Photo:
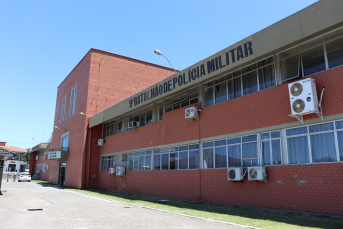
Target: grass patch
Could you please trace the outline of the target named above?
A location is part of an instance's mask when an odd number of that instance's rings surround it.
[[[49,181],[37,180],[31,180],[31,182],[34,182],[39,184],[48,185],[56,185],[48,182]]]
[[[247,207],[222,205],[184,201],[169,199],[169,202],[160,202],[159,200],[168,198],[155,197],[124,193],[113,192],[108,190],[93,189],[81,190],[70,187],[62,186],[62,188],[73,191],[100,197],[113,200],[159,209],[177,213],[209,219],[256,227],[263,228],[339,228],[343,228],[343,218],[334,218],[322,216],[318,216],[290,213],[281,211],[257,209]]]

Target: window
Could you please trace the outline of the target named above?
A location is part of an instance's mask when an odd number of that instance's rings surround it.
[[[128,170],[151,170],[151,157],[152,151],[141,151],[143,152],[130,153],[129,156]]]
[[[282,81],[286,83],[291,80],[304,77],[320,72],[343,65],[343,29],[341,28],[334,31],[306,42],[290,49],[280,53],[281,67],[281,75]]]
[[[67,101],[67,95],[65,95],[62,100],[61,113],[60,123],[64,122],[65,120],[66,109]]]
[[[200,160],[199,157],[199,144],[195,144],[193,145],[186,146],[167,148],[154,150],[154,170],[169,170],[194,169],[198,169]]]
[[[108,169],[113,167],[113,161],[112,156],[102,156],[101,158],[100,171],[108,171],[110,170]]]
[[[333,162],[342,161],[342,151],[343,147],[342,142],[343,138],[342,133],[342,121],[338,121],[334,122],[331,122],[313,125],[294,128],[286,130],[287,145],[288,157],[288,164],[322,163],[327,162]]]
[[[77,88],[77,84],[73,89],[72,87],[71,93],[70,104],[69,117],[73,116],[74,114],[75,116],[75,106],[76,102]]]
[[[175,96],[168,98],[165,101],[165,113],[184,107],[198,102],[198,87],[195,87],[184,93],[179,94]]]
[[[275,131],[271,132],[263,133],[261,135],[262,156],[261,160],[263,165],[280,165],[282,161],[281,150],[281,148],[280,131]]]
[[[203,107],[206,107],[233,99],[275,86],[276,86],[275,76],[274,71],[274,62],[272,57],[271,57],[229,74],[216,79],[207,83],[203,84],[203,94],[204,96]]]

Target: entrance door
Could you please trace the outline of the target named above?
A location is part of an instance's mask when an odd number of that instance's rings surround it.
[[[16,164],[9,164],[9,171],[14,172],[16,172]]]
[[[59,185],[63,185],[63,186],[65,185],[66,169],[66,163],[62,163],[60,164],[59,175]]]

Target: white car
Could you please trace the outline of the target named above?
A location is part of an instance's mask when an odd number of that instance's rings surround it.
[[[22,172],[19,176],[18,174],[18,182],[25,181],[31,182],[31,175],[29,173],[25,172],[23,174]]]

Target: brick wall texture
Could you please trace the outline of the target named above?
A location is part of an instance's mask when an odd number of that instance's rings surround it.
[[[99,172],[100,155],[193,140],[283,124],[299,121],[287,115],[291,114],[287,83],[275,87],[205,108],[200,113],[200,120],[189,121],[184,119],[184,109],[176,110],[163,115],[162,121],[110,136],[105,138],[106,144],[103,148],[96,146],[95,138],[90,141],[90,156],[94,154],[96,169],[89,169],[87,186],[91,188],[95,187],[125,192],[189,200],[238,205],[317,212],[343,215],[343,163],[268,167],[267,166],[268,182],[249,182],[246,175],[243,183],[239,182],[235,183],[227,181],[227,169],[217,169],[178,171],[127,171],[125,177],[112,176],[107,172]],[[343,66],[310,76],[316,80],[318,95],[322,88],[326,88],[323,99],[323,107],[324,117],[343,113]],[[101,125],[90,129],[96,137],[101,136]],[[317,114],[303,116],[305,120],[317,118]],[[90,182],[93,176],[98,178]],[[201,107],[201,103],[197,103],[196,106]]]

